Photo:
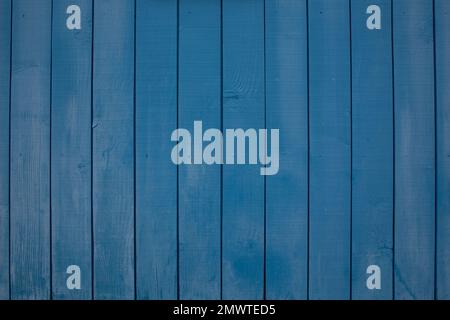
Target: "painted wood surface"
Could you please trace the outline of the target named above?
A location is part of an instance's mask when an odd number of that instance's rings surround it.
[[[437,203],[436,230],[437,234],[436,271],[436,298],[450,300],[450,275],[448,271],[450,268],[450,155],[450,144],[448,140],[450,136],[450,33],[450,1],[438,0],[435,3],[435,22],[436,86],[436,141],[437,165],[436,169],[437,185]]]
[[[259,175],[259,168],[252,166],[237,166],[225,165],[223,169],[223,217],[222,226],[223,230],[222,255],[222,293],[224,299],[262,299],[264,295],[264,230],[265,208],[265,184],[264,177]],[[255,0],[243,1],[237,0],[223,1],[223,128],[264,128],[265,124],[264,59],[264,2]]]
[[[52,240],[52,290],[54,299],[90,299],[92,295],[91,208],[91,82],[92,70],[91,66],[92,56],[92,1],[87,0],[78,2],[68,1],[58,1],[53,4],[52,61],[52,138],[51,142]],[[80,30],[70,30],[66,28],[66,11],[69,5],[77,4],[83,11],[84,20]],[[66,280],[71,273],[69,266],[78,266],[82,273],[80,289],[68,290]]]
[[[126,0],[115,0],[111,1],[98,0],[94,2],[93,63],[93,117],[92,121],[93,149],[93,194],[92,199],[93,203],[94,273],[94,299],[131,299],[135,298],[134,211],[134,36],[135,12],[134,2]]]
[[[51,288],[51,246],[50,231],[51,227],[50,210],[50,142],[51,64],[51,27],[52,5],[51,0],[41,0],[33,1],[19,0],[13,2],[12,27],[14,36],[12,40],[11,91],[11,144],[10,165],[11,177],[10,184],[11,192],[10,215],[10,281],[12,299],[49,299]]]
[[[178,282],[177,236],[178,223],[177,218],[177,169],[170,161],[170,154],[172,147],[170,136],[177,124],[177,0],[164,1],[156,0],[137,0],[136,15],[136,181],[136,263],[137,299],[176,299]]]
[[[393,166],[393,101],[391,0],[377,1],[382,13],[382,23],[380,31],[366,29],[367,9],[374,2],[365,1],[352,1],[351,13],[352,39],[352,232],[352,299],[389,299],[393,298],[392,274],[393,252]],[[381,268],[381,290],[367,290],[366,281],[371,271],[366,269],[370,266],[377,266]]]
[[[277,175],[266,178],[266,295],[267,299],[303,299],[307,298],[308,268],[308,76],[307,1],[293,1],[266,1],[265,13],[266,43],[265,49],[266,77],[266,128],[279,128],[281,132],[280,159],[280,170]]]
[[[450,3],[446,0],[74,0],[0,0],[0,299],[450,299],[450,142],[450,68]],[[186,127],[193,134],[196,120],[202,121],[203,129],[280,129],[280,170],[275,176],[260,176],[260,165],[198,164],[176,166],[171,160],[173,130]],[[81,29],[67,27],[71,4],[81,9]],[[69,288],[70,266],[79,266],[81,274],[80,288]],[[373,267],[380,267],[380,288],[368,288]],[[369,28],[371,17],[379,8],[382,19],[379,28]]]
[[[396,299],[434,299],[435,255],[435,124],[433,30],[433,2],[427,0],[393,1],[394,59],[395,157],[395,217],[394,240],[394,294]]]
[[[221,166],[200,164],[189,166],[183,166],[179,168],[178,192],[179,196],[179,299],[219,299],[221,295],[220,289],[221,277]],[[202,121],[203,131],[212,128],[221,128],[221,89],[221,2],[217,0],[185,0],[180,2],[179,11],[179,53],[178,57],[179,69],[178,92],[178,127],[189,129],[192,133],[194,121]],[[196,150],[193,150],[193,156],[196,157]]]
[[[327,0],[309,2],[309,95],[310,169],[309,191],[310,195],[309,272],[309,298],[314,299],[348,299],[350,295],[350,254],[351,158],[351,95],[350,50],[350,3],[346,0],[327,1]]]
[[[9,142],[9,132],[10,124],[9,120],[10,110],[10,72],[11,28],[11,1],[0,1],[0,271],[0,300],[9,299],[9,243],[10,239],[9,232]]]

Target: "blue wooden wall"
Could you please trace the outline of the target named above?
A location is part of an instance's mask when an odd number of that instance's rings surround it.
[[[0,299],[450,299],[450,0],[21,0],[0,0]],[[170,161],[172,131],[180,126],[192,130],[194,120],[202,120],[204,128],[280,128],[280,169],[277,175],[261,176],[257,165],[175,165]],[[66,25],[69,5],[81,7],[81,29],[69,29]],[[381,29],[370,30],[366,24],[371,4],[381,8]],[[81,270],[81,288],[67,288],[68,267],[76,264]],[[381,288],[367,288],[368,266],[378,266],[381,271]]]

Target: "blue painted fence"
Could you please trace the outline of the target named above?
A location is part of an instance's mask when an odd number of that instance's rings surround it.
[[[450,299],[450,0],[205,0],[0,0],[0,299]],[[255,165],[174,165],[171,160],[173,129],[192,129],[195,120],[202,120],[204,128],[276,128],[280,130],[280,168],[277,175],[263,176]],[[380,24],[374,27],[374,15]]]

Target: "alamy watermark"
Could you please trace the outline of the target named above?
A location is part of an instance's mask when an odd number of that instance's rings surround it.
[[[194,131],[192,136],[190,130],[183,128],[179,128],[173,131],[171,135],[171,141],[178,142],[173,148],[171,154],[172,162],[177,165],[199,165],[203,164],[212,165],[219,165],[223,164],[230,165],[244,165],[246,164],[253,165],[261,164],[260,175],[276,175],[279,170],[279,129],[260,129],[258,130],[251,128],[245,130],[240,128],[234,129],[226,129],[224,135],[220,129],[210,128],[203,132],[203,126],[202,121],[194,121]]]

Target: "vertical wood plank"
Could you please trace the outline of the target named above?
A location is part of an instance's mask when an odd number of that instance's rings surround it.
[[[179,262],[180,299],[220,299],[221,260],[220,253],[221,238],[221,167],[217,165],[204,164],[183,165],[179,167]],[[184,0],[180,2],[179,13],[179,127],[188,129],[193,133],[194,121],[202,121],[203,131],[212,128],[221,128],[221,0]]]
[[[436,278],[437,299],[450,299],[450,189],[450,59],[450,2],[445,0],[436,0],[435,4],[436,52],[436,86],[437,137],[437,217],[437,273]]]
[[[319,0],[309,2],[310,107],[310,246],[309,265],[310,275],[309,298],[314,299],[348,299],[350,295],[350,174],[351,167],[350,98],[350,55],[349,0],[326,1],[328,0]]]
[[[90,299],[92,290],[91,237],[91,74],[92,30],[92,0],[84,0],[74,1],[64,0],[54,2],[53,6],[52,55],[52,143],[51,147],[52,207],[52,255],[53,299]],[[70,15],[66,11],[70,5],[78,5],[81,11],[81,30],[69,30],[66,25],[66,20]],[[67,268],[73,265],[79,266],[81,273],[81,288],[69,290],[66,283],[68,275]]]
[[[267,266],[266,275],[267,299],[303,299],[307,298],[308,232],[308,70],[307,47],[307,5],[305,0],[266,0],[266,87],[267,129],[280,128],[280,166],[278,174],[266,178],[266,260]]]
[[[93,201],[94,227],[94,298],[99,299],[134,299],[134,184],[133,180],[134,150],[133,128],[134,64],[134,2],[126,0],[95,0],[94,5],[94,30],[93,125]]]
[[[11,0],[0,1],[0,300],[4,300],[9,299],[9,159],[9,146],[10,136],[9,132],[10,126],[9,120],[10,96],[10,65],[11,31]]]
[[[392,299],[393,223],[393,100],[391,4],[391,0],[382,0],[375,2],[368,0],[352,1],[352,63],[353,67],[352,108],[353,137],[352,186],[352,295],[352,299]],[[366,282],[369,276],[366,269],[373,264],[381,268],[381,289],[368,289]],[[375,3],[381,10],[381,30],[370,30],[366,24],[370,14],[366,10]]]
[[[11,222],[11,299],[50,299],[50,106],[51,62],[51,18],[52,4],[50,0],[39,0],[35,1],[17,0],[13,2],[13,23],[11,97]]]
[[[393,9],[394,19],[394,57],[395,113],[395,240],[395,299],[432,299],[434,295],[435,216],[435,138],[433,50],[433,2],[426,0],[395,0]]]
[[[222,279],[223,283],[222,292],[224,299],[263,299],[264,278],[264,176],[260,176],[260,167],[255,165],[225,165],[223,169],[223,241],[222,246],[223,262]],[[223,130],[239,128],[245,129],[252,128],[257,130],[264,127],[264,1],[258,0],[241,1],[237,0],[223,0]]]
[[[170,140],[171,132],[177,127],[177,0],[162,1],[158,0],[137,0],[136,44],[136,189],[137,281],[137,299],[177,299],[177,170],[170,158],[172,144]]]

